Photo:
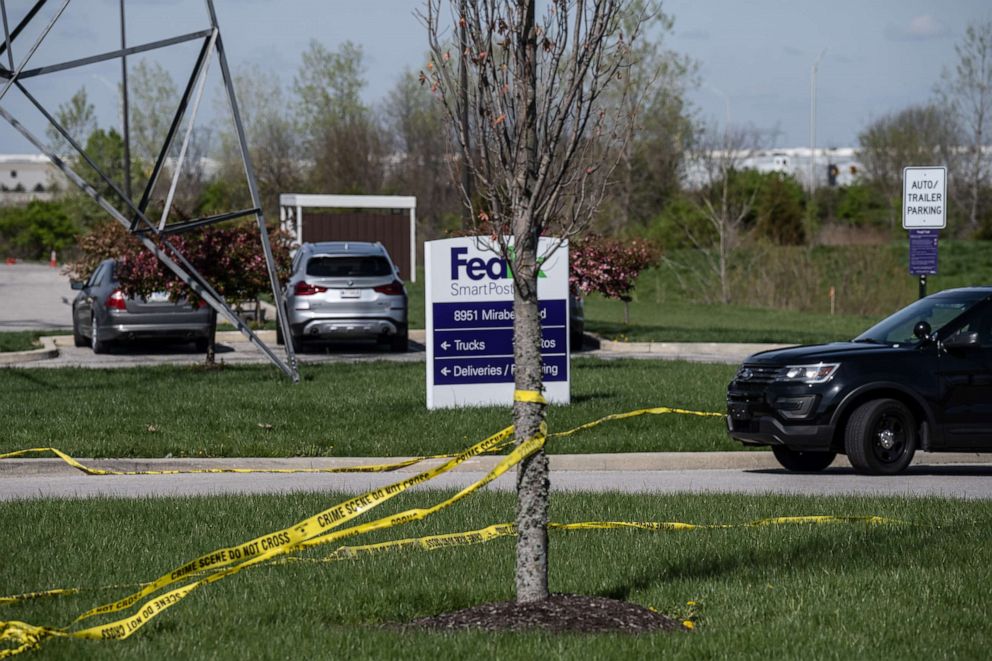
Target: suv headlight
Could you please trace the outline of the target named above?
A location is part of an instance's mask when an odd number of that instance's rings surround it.
[[[838,363],[820,363],[808,365],[794,365],[783,368],[776,379],[781,382],[796,382],[810,384],[817,384],[824,383],[830,380],[841,365]]]

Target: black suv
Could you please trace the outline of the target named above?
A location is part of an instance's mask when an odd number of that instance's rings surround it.
[[[770,445],[778,461],[788,470],[811,472],[827,468],[839,452],[846,455],[857,472],[872,474],[896,474],[908,466],[917,448],[930,452],[992,452],[992,286],[948,290],[919,300],[884,320],[850,342],[789,348],[758,353],[747,358],[728,387],[727,399],[729,436],[748,445]]]

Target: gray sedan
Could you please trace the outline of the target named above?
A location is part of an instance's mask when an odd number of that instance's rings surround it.
[[[158,339],[194,341],[197,351],[206,351],[211,333],[212,316],[210,307],[192,305],[186,300],[172,302],[165,293],[154,293],[145,298],[126,296],[120,288],[115,276],[115,260],[105,260],[95,270],[86,282],[73,282],[73,288],[80,291],[72,303],[74,340],[77,347],[91,346],[95,353],[105,353],[113,342],[119,340]]]

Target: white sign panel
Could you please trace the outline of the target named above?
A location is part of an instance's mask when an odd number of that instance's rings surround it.
[[[947,204],[946,183],[946,167],[905,167],[903,173],[903,229],[944,229],[946,225],[946,208]]]
[[[479,405],[512,405],[514,390],[513,313],[514,288],[511,269],[488,237],[462,237],[425,243],[427,352],[427,404],[429,409]],[[568,243],[552,238],[540,238],[538,256],[550,255],[540,263],[538,283],[539,310],[541,318],[544,396],[551,403],[570,403],[568,276]]]

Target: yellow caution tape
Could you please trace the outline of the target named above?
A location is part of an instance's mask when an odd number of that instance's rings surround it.
[[[38,447],[0,454],[0,460],[35,454],[52,453],[68,465],[88,475],[105,476],[176,475],[180,474],[263,473],[289,474],[296,473],[366,473],[389,472],[412,466],[429,459],[451,459],[455,454],[422,456],[381,464],[318,468],[221,468],[124,471],[91,467],[54,447]],[[550,434],[548,438],[562,438],[597,426],[606,422],[646,415],[675,414],[705,417],[723,417],[724,414],[667,407],[654,407],[609,415],[566,431]],[[541,392],[516,390],[514,395],[515,401],[546,403]],[[509,437],[505,443],[495,446],[480,454],[486,454],[500,451],[513,443]]]
[[[176,567],[126,597],[88,610],[76,618],[74,624],[91,617],[133,608],[136,613],[122,619],[76,631],[65,628],[42,627],[18,621],[0,622],[0,641],[11,641],[19,647],[0,650],[0,659],[38,647],[46,638],[59,637],[89,639],[124,639],[201,586],[216,582],[243,570],[297,551],[334,542],[347,537],[393,527],[425,518],[477,491],[544,446],[548,436],[544,423],[537,436],[519,444],[481,479],[431,507],[411,509],[370,522],[336,530],[344,524],[414,486],[424,483],[451,470],[470,458],[508,446],[512,441],[513,427],[509,427],[449,458],[445,463],[395,483],[349,499],[285,528],[234,546],[217,549]],[[722,415],[664,407],[657,407],[608,416],[565,432],[557,433],[554,437],[564,437],[609,421],[642,415],[675,413],[705,416]],[[498,526],[493,532],[474,534],[457,533],[453,536],[437,536],[433,544],[450,546],[481,541],[510,533]],[[205,572],[206,576],[156,596],[151,596],[170,585],[201,576]],[[85,472],[90,470],[55,449],[57,456]],[[566,525],[606,526],[608,522],[595,523]],[[30,451],[21,451],[0,457],[17,456]],[[620,524],[613,527],[637,527],[636,524]],[[239,469],[214,469],[219,472],[234,471]]]
[[[336,532],[333,529],[418,484],[424,483],[452,469],[470,458],[502,445],[512,436],[513,428],[509,427],[463,451],[444,464],[388,486],[373,490],[348,500],[281,530],[254,539],[237,546],[218,549],[179,566],[148,584],[140,590],[119,600],[90,609],[76,618],[75,623],[93,616],[134,608],[137,612],[129,617],[74,632],[64,628],[40,627],[17,621],[0,622],[0,641],[8,640],[20,643],[19,648],[0,650],[0,659],[36,647],[45,639],[55,637],[90,639],[124,639],[198,588],[237,573],[244,569],[306,547],[304,543],[319,536],[324,544],[345,537],[395,526],[421,519],[451,505],[487,484],[542,446],[546,438],[543,434],[520,444],[483,478],[433,507],[412,509],[371,522]],[[189,578],[202,570],[212,570],[210,575],[138,604],[141,600],[168,586]]]
[[[518,402],[522,402],[543,404],[547,404],[547,402],[540,391],[520,390],[514,390],[514,401]]]
[[[566,523],[549,522],[548,530],[575,531],[625,529],[660,532],[665,531],[680,531],[734,529],[786,525],[850,524],[883,525],[909,525],[906,521],[877,516],[806,515],[800,516],[766,518],[743,523],[729,524],[694,524],[682,522],[624,521],[597,521]],[[292,556],[275,560],[272,564],[299,563],[327,563],[379,554],[385,552],[415,549],[430,551],[484,543],[504,537],[516,536],[516,525],[508,522],[491,525],[477,530],[400,539],[362,545],[342,546],[325,556],[316,558]],[[0,604],[9,604],[41,598],[73,595],[85,591],[97,591],[137,587],[133,585],[114,585],[89,588],[75,588],[55,589],[9,596],[0,598]]]
[[[447,459],[455,455],[438,455],[417,457],[380,464],[317,468],[237,468],[172,469],[162,470],[124,471],[97,468],[85,465],[76,459],[56,448],[50,447],[40,447],[21,450],[0,455],[0,459],[14,458],[34,454],[52,453],[68,465],[88,475],[99,476],[177,475],[182,474],[260,473],[276,473],[280,474],[301,473],[366,473],[389,472],[408,467],[429,459]]]

